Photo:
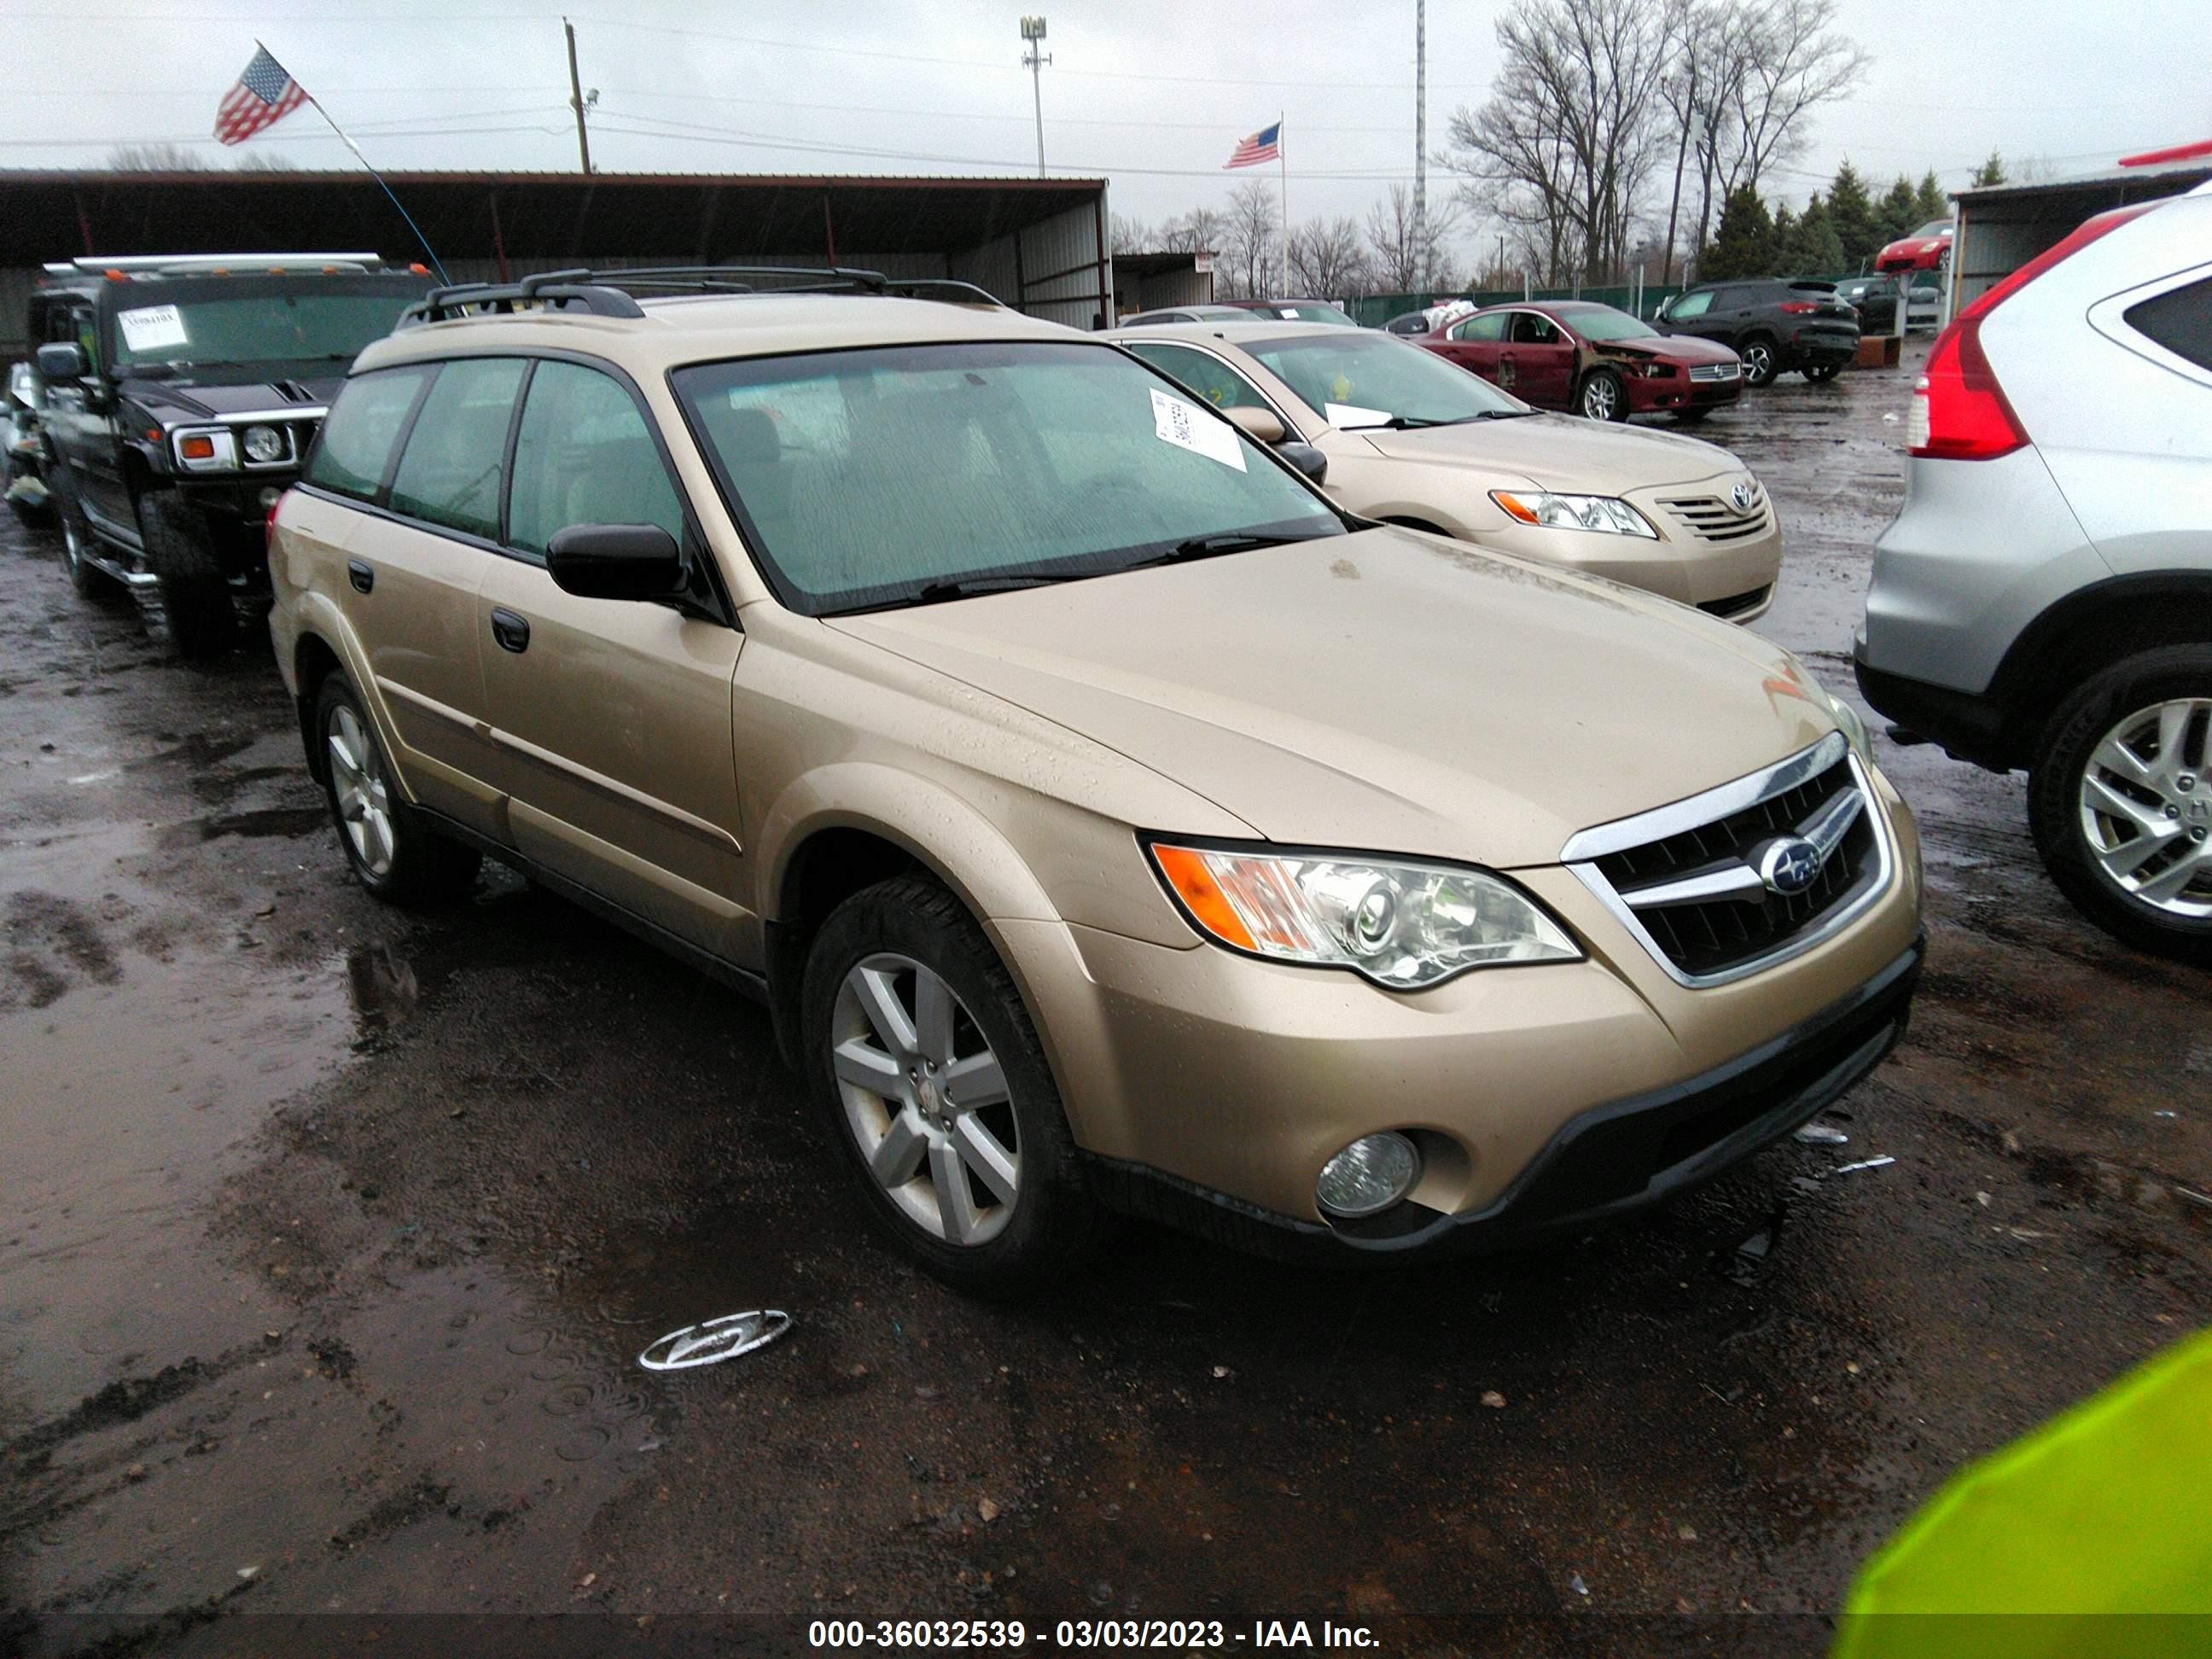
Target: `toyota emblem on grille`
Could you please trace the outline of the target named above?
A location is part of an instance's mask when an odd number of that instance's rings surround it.
[[[1824,856],[1816,844],[1802,836],[1782,837],[1768,843],[1758,857],[1755,868],[1765,886],[1771,891],[1788,897],[1803,893],[1817,880],[1824,863]]]
[[[1740,514],[1749,514],[1757,500],[1757,487],[1750,479],[1738,481],[1730,492],[1730,500]]]

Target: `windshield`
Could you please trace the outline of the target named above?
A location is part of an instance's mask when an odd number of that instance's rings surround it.
[[[366,345],[390,333],[403,308],[421,293],[421,285],[386,284],[383,292],[314,289],[250,294],[198,294],[178,284],[155,294],[124,295],[113,319],[114,363],[118,369],[169,363],[207,364],[349,362]]]
[[[1633,315],[1607,307],[1561,313],[1568,326],[1588,340],[1616,341],[1656,337],[1656,331]]]
[[[1303,401],[1340,429],[1380,426],[1395,420],[1409,424],[1445,423],[1479,419],[1493,413],[1522,414],[1526,406],[1483,380],[1431,352],[1393,336],[1364,330],[1242,341],[1242,348],[1285,382]]]
[[[1345,533],[1341,519],[1302,482],[1204,404],[1122,352],[1103,345],[1023,341],[909,346],[720,362],[678,369],[672,381],[729,498],[738,504],[767,578],[790,607],[816,616],[957,597],[969,591],[1106,574],[1167,557],[1236,550],[1234,538],[1300,539]]]

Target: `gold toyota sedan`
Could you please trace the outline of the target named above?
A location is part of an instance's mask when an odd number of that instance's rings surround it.
[[[1215,323],[1125,329],[1110,336],[1265,442],[1310,445],[1328,459],[1328,493],[1359,516],[1437,532],[1634,586],[1741,623],[1770,609],[1782,559],[1782,526],[1763,485],[1725,448],[1679,434],[1544,413],[1432,352],[1379,331],[1297,323]]]
[[[868,1216],[928,1270],[980,1294],[1022,1292],[1079,1260],[1107,1207],[1162,1218],[1255,1249],[1376,1260],[1570,1226],[1666,1197],[1783,1136],[1875,1068],[1903,1032],[1922,953],[1917,836],[1851,713],[1778,647],[1693,611],[1547,564],[1346,515],[1287,460],[1121,349],[1001,308],[896,297],[878,279],[811,273],[839,292],[673,295],[574,276],[441,291],[357,361],[271,531],[274,645],[347,860],[371,894],[414,902],[464,890],[489,854],[761,999]]]

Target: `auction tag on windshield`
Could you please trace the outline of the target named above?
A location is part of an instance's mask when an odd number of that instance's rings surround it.
[[[1324,404],[1324,416],[1330,425],[1342,431],[1386,425],[1393,417],[1388,411],[1332,402]]]
[[[1154,416],[1156,436],[1161,441],[1205,456],[1242,472],[1248,470],[1237,432],[1228,422],[1185,401],[1154,389],[1150,392]]]
[[[119,312],[118,319],[127,348],[134,352],[149,351],[187,344],[187,334],[177,305],[168,304]]]

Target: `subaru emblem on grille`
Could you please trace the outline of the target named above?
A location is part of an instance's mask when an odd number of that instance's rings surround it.
[[[1818,846],[1802,836],[1787,836],[1771,841],[1759,852],[1754,868],[1768,890],[1787,896],[1804,893],[1820,876],[1825,860]]]
[[[1749,514],[1757,500],[1757,488],[1749,478],[1738,482],[1730,491],[1730,500],[1740,514]]]

